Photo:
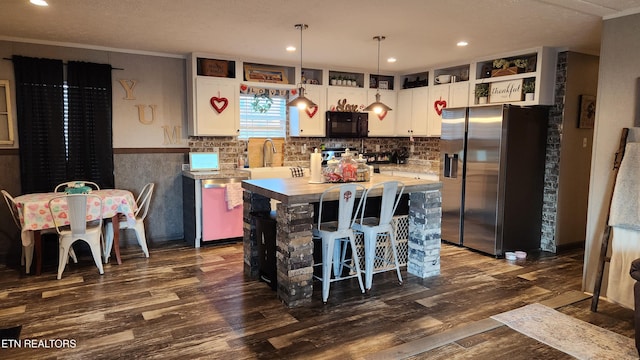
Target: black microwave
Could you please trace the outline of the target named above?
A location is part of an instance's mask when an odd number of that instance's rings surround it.
[[[326,111],[326,136],[333,138],[362,138],[368,136],[368,113],[351,112]]]

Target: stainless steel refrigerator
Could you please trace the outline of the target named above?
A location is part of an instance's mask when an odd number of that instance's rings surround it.
[[[442,240],[457,244],[489,254],[501,257],[506,251],[521,250],[535,250],[540,248],[548,107],[522,107],[507,105],[496,105],[470,108],[445,109],[442,114],[440,177],[442,182]]]

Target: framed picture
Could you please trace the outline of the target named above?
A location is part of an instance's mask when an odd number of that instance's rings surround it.
[[[252,81],[273,83],[288,84],[288,80],[284,69],[274,68],[259,67],[249,66],[245,66],[245,75],[246,81]]]
[[[388,90],[389,88],[389,82],[385,80],[380,80],[378,83],[378,87],[379,89]]]
[[[228,77],[229,62],[224,60],[206,59],[198,59],[200,63],[200,71],[199,75],[219,77]]]
[[[594,127],[595,117],[596,97],[591,95],[580,95],[580,102],[579,121],[578,128],[584,128],[588,129]]]

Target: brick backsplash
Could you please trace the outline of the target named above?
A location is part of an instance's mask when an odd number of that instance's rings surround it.
[[[439,160],[439,138],[415,138],[412,143],[409,138],[391,138],[337,139],[301,137],[289,137],[285,141],[284,165],[308,167],[310,156],[314,148],[320,148],[321,144],[328,148],[349,148],[361,153],[362,149],[368,152],[374,152],[378,144],[381,152],[390,152],[396,149],[405,147],[410,151],[413,144],[413,150],[407,160],[408,164],[429,161],[433,168]],[[247,142],[233,137],[192,137],[188,139],[190,151],[211,151],[215,148],[219,148],[221,170],[231,170],[237,167],[238,157],[244,153]],[[306,144],[306,153],[301,152]]]

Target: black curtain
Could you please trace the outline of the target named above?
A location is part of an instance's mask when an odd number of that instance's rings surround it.
[[[111,66],[107,64],[99,64],[70,61],[67,68],[68,100],[68,129],[69,145],[67,176],[69,180],[90,180],[96,182],[103,188],[114,188],[112,132],[112,93]]]
[[[51,191],[59,183],[67,179],[64,129],[63,64],[62,60],[43,59],[13,56],[16,87],[16,102],[17,108],[21,185],[23,193],[42,192]]]

